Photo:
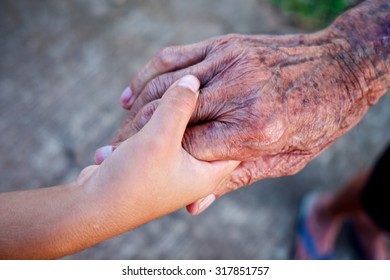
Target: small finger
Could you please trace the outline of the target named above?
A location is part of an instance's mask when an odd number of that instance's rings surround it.
[[[116,143],[112,145],[107,145],[100,148],[99,148],[95,151],[94,160],[97,165],[99,165],[112,154],[114,150],[118,147],[120,143]]]
[[[130,107],[133,103],[134,95],[133,95],[131,90],[130,87],[126,87],[122,93],[120,99],[121,104],[124,109],[129,109]]]
[[[198,215],[203,212],[216,200],[216,196],[213,194],[211,194],[195,202],[190,204],[191,205],[186,206],[187,211],[192,215]]]

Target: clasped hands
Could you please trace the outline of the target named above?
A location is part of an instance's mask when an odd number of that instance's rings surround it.
[[[0,258],[56,258],[79,251],[186,206],[190,214],[198,214],[204,210],[217,198],[231,191],[261,179],[294,174],[351,128],[358,123],[368,110],[389,89],[388,60],[387,24],[390,6],[383,0],[368,0],[341,16],[325,30],[305,35],[269,36],[227,35],[210,39],[196,44],[164,48],[141,69],[121,96],[122,107],[129,111],[119,130],[109,145],[97,150],[95,156],[96,165],[85,167],[75,181],[47,188],[0,194],[0,223],[5,230],[0,232]]]
[[[348,85],[354,83],[337,58],[342,55],[345,48],[342,40],[338,40],[334,30],[329,28],[321,32],[305,35],[271,36],[227,35],[207,40],[196,44],[164,48],[147,63],[132,80],[129,87],[121,94],[121,106],[129,112],[110,145],[96,151],[96,162],[99,164],[125,140],[137,134],[151,118],[166,90],[176,81],[185,75],[193,75],[200,81],[199,97],[182,139],[182,147],[197,160],[208,162],[229,160],[238,161],[239,165],[232,171],[224,184],[219,184],[210,194],[188,205],[187,210],[192,214],[198,214],[215,199],[231,191],[261,179],[295,174],[317,155],[360,120],[365,111],[359,106],[360,113],[354,111],[354,100],[348,100],[349,95]],[[166,160],[171,160],[168,153]]]

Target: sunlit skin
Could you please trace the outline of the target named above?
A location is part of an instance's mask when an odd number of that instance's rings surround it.
[[[147,123],[165,90],[179,77],[191,73],[201,80],[201,90],[199,101],[183,138],[183,148],[196,158],[203,160],[233,159],[242,161],[241,165],[235,170],[229,182],[214,192],[216,197],[261,179],[294,174],[358,123],[368,110],[388,90],[390,83],[389,65],[390,39],[390,3],[385,0],[368,0],[338,17],[328,28],[316,33],[279,36],[230,34],[190,45],[164,48],[141,69],[124,92],[121,99],[123,107],[129,111],[119,131],[111,143],[114,147],[135,133]],[[197,207],[195,203],[188,208],[192,214]]]
[[[184,132],[197,100],[199,82],[194,76],[186,76],[170,88],[161,100],[157,109],[147,125],[136,134],[122,143],[103,164],[86,167],[75,181],[62,185],[25,191],[0,193],[0,259],[47,259],[58,258],[84,249],[184,207],[193,201],[205,197],[199,205],[200,209],[213,201],[214,197],[210,194],[228,181],[230,173],[240,163],[236,161],[224,161],[206,162],[197,160],[185,151],[181,145]]]

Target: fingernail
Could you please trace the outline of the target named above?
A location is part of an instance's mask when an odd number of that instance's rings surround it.
[[[97,164],[101,164],[113,151],[113,147],[110,145],[99,148],[99,149],[96,150],[95,155],[95,163]]]
[[[199,81],[195,76],[191,75],[187,75],[178,80],[178,86],[180,86],[188,88],[194,92],[197,92],[200,86],[200,82]]]
[[[199,214],[205,210],[214,202],[216,198],[214,194],[210,194],[201,201],[200,201],[197,214]]]
[[[126,104],[128,104],[130,100],[132,95],[132,91],[131,91],[130,87],[127,87],[122,93],[120,99],[121,103]]]

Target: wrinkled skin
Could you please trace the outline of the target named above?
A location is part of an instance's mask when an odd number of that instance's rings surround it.
[[[149,119],[166,89],[176,80],[186,74],[192,74],[200,79],[202,87],[196,110],[187,129],[183,143],[184,148],[197,158],[203,160],[235,159],[243,162],[233,173],[229,184],[214,192],[217,197],[237,188],[264,178],[290,175],[299,171],[311,160],[357,123],[367,111],[389,88],[389,44],[385,37],[390,35],[390,28],[385,27],[390,14],[390,5],[383,0],[371,0],[366,2],[343,15],[324,31],[307,35],[269,36],[228,35],[214,38],[194,45],[170,47],[161,50],[138,74],[130,84],[133,96],[130,102],[123,105],[129,112],[120,130],[112,142],[116,145],[137,132]],[[372,12],[375,16],[364,16]]]

